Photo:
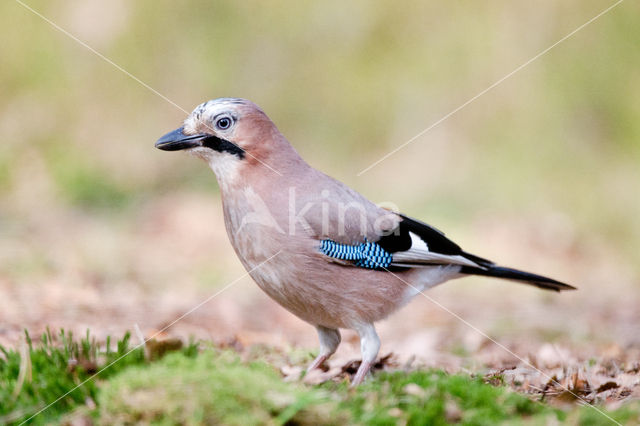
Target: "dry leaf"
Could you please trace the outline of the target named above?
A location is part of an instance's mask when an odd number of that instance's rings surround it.
[[[297,366],[283,365],[280,370],[284,377],[284,382],[291,382],[299,380],[304,370],[301,366]]]
[[[426,394],[425,390],[421,387],[418,385],[414,383],[408,383],[403,389],[404,393],[422,398],[424,398]]]
[[[597,388],[596,393],[600,393],[611,389],[618,388],[619,386],[616,382],[612,381],[609,381],[601,385]]]

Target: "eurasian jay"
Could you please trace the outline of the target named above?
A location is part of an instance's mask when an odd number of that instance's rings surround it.
[[[570,285],[539,275],[499,266],[489,260],[467,253],[437,229],[422,222],[380,207],[352,189],[308,165],[260,108],[248,100],[233,98],[221,98],[198,105],[181,127],[161,137],[154,146],[165,151],[185,150],[206,161],[217,177],[222,197],[225,225],[231,243],[243,265],[261,289],[287,310],[316,328],[320,342],[320,352],[308,370],[320,367],[336,350],[341,340],[339,328],[354,329],[360,338],[362,361],[352,383],[356,385],[362,382],[377,357],[380,345],[374,324],[406,304],[420,292],[451,279],[469,275],[481,275],[516,281],[555,291],[575,289]]]

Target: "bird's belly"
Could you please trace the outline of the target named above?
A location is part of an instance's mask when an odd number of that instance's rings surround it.
[[[283,307],[303,320],[312,324],[333,328],[353,328],[383,319],[406,303],[420,290],[427,288],[439,281],[439,274],[435,274],[435,278],[430,277],[424,282],[419,282],[420,274],[413,271],[396,273],[361,268],[349,265],[341,265],[330,261],[320,251],[320,242],[302,235],[294,236],[278,232],[263,225],[248,224],[239,230],[228,222],[228,231],[231,242],[245,268],[261,289]]]
[[[395,276],[384,271],[369,270],[327,262],[320,254],[305,255],[298,252],[283,251],[263,263],[257,263],[246,259],[242,260],[253,279],[264,292],[286,309],[303,320],[312,324],[333,328],[353,328],[383,319],[408,302],[408,289],[407,284]]]

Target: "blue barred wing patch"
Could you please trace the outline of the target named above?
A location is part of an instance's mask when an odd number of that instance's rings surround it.
[[[386,251],[378,244],[366,241],[363,243],[356,245],[341,244],[331,240],[321,240],[320,251],[327,256],[342,260],[355,261],[356,266],[369,269],[376,269],[389,267],[392,261],[392,254]]]

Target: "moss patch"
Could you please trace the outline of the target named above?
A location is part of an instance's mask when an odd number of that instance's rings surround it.
[[[341,412],[337,404],[329,399],[329,394],[317,389],[310,389],[285,383],[277,372],[267,364],[258,362],[243,364],[237,355],[228,351],[207,350],[195,358],[188,358],[178,353],[169,355],[161,361],[148,367],[137,367],[131,368],[106,383],[98,399],[100,423],[107,424],[157,423],[162,424],[228,424],[232,425],[261,424],[283,424],[290,421],[296,424],[326,424],[337,423],[340,418],[345,419],[346,412]]]
[[[118,342],[116,350],[108,350],[110,343],[99,345],[88,336],[79,340],[62,332],[55,336],[45,333],[40,344],[33,344],[27,336],[26,343],[16,351],[0,347],[0,424],[19,424],[28,420],[31,424],[72,423],[86,421],[95,424],[307,424],[440,425],[456,423],[469,425],[570,423],[575,424],[610,424],[612,419],[622,424],[637,424],[640,420],[639,403],[629,403],[614,411],[572,404],[558,409],[511,391],[497,379],[487,383],[483,378],[460,374],[452,375],[436,370],[381,372],[356,389],[350,389],[346,380],[339,379],[316,386],[285,382],[273,365],[303,364],[298,353],[286,354],[267,347],[261,347],[239,352],[210,346],[200,349],[194,344],[185,347],[173,341],[148,344],[145,352],[142,348],[130,348],[128,334]]]

